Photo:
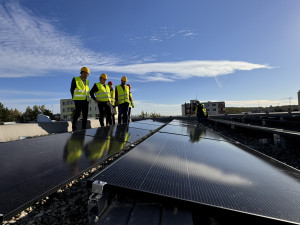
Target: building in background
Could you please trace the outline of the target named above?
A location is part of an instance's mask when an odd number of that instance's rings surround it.
[[[69,120],[67,121],[72,120],[72,114],[75,109],[75,105],[72,99],[61,99],[60,102],[60,114],[61,120],[65,120],[63,121]],[[98,106],[97,105],[94,101],[90,101],[89,104],[88,118],[98,118],[99,114]],[[82,115],[79,117],[82,118]]]
[[[298,109],[300,112],[300,89],[298,92]]]
[[[209,101],[207,102],[201,102],[205,107],[207,110],[208,115],[216,115],[225,114],[225,103],[224,101],[218,102],[213,102]],[[181,105],[182,112],[182,116],[184,116],[195,115],[194,106],[195,106],[195,102],[199,100],[190,100],[190,103],[185,103]]]
[[[220,102],[213,102],[209,101],[207,102],[202,102],[204,105],[208,113],[208,115],[214,115],[225,114],[225,103],[224,101]]]

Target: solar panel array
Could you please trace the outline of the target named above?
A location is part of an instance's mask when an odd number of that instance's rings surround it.
[[[0,213],[7,217],[11,216],[18,211],[22,210],[25,206],[37,200],[54,191],[69,181],[79,176],[85,171],[104,161],[110,156],[131,145],[150,133],[165,124],[163,123],[147,120],[142,122],[135,122],[128,125],[124,124],[106,127],[84,130],[71,133],[66,133],[47,136],[5,143],[0,143]]]
[[[166,126],[126,154],[120,159],[101,172],[95,179],[117,186],[145,192],[179,199],[248,214],[261,216],[294,223],[300,223],[300,172],[297,170],[246,147],[225,138],[193,122],[175,120]]]

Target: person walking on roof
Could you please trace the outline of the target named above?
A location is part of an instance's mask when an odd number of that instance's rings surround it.
[[[131,85],[130,84],[126,84],[129,88],[129,96],[131,100],[130,100],[128,112],[128,124],[130,122],[131,116],[131,108],[134,108],[134,104],[131,91]]]
[[[208,115],[206,111],[206,107],[205,109],[204,104],[201,104],[198,100],[195,104],[195,113],[197,117],[198,123],[202,123],[201,124],[205,125],[205,119],[206,119]]]
[[[111,103],[113,108],[112,109],[112,124],[115,124],[115,115],[117,114],[116,110],[115,101],[115,90],[113,88],[113,82],[111,81],[109,81],[108,84],[110,88],[111,99]]]
[[[121,79],[121,84],[116,86],[115,91],[115,103],[117,107],[118,105],[118,124],[125,123],[129,122],[128,121],[128,112],[129,104],[131,100],[129,93],[129,88],[130,87],[126,86],[126,82],[128,81],[126,76],[123,76]]]
[[[89,98],[89,90],[90,92],[89,85],[89,80],[87,80],[88,76],[89,76],[90,72],[88,67],[82,67],[80,72],[80,76],[79,77],[75,77],[72,79],[70,91],[72,96],[72,98],[75,104],[75,111],[73,115],[72,126],[72,130],[75,131],[77,130],[77,122],[81,112],[82,112],[82,129],[86,129],[88,112]]]
[[[108,124],[112,125],[111,114],[111,107],[110,98],[111,98],[109,85],[105,84],[105,83],[107,79],[107,76],[105,73],[101,74],[99,78],[100,82],[94,84],[94,85],[90,92],[91,98],[97,103],[99,111],[99,121],[102,128],[104,125],[104,115],[106,115],[106,119]]]

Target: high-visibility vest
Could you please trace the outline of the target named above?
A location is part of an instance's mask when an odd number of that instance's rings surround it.
[[[110,101],[113,106],[115,106],[115,90],[112,90],[110,93],[111,96]]]
[[[207,115],[206,108],[203,108],[202,111],[203,111],[203,115],[206,116]],[[196,104],[195,115],[197,115],[198,109],[199,108]]]
[[[116,87],[118,94],[118,103],[121,104],[127,102],[130,104],[129,95],[129,87],[125,85],[125,89],[124,91],[121,85],[117,85]]]
[[[133,103],[132,93],[130,91],[130,95],[131,101],[129,104],[129,107],[134,107],[134,101]]]
[[[110,101],[111,96],[110,95],[110,90],[109,86],[105,84],[103,85],[100,83],[96,83],[96,87],[97,85],[98,91],[94,94],[96,94],[96,99],[102,102],[105,102]]]
[[[84,84],[80,77],[74,77],[76,82],[76,87],[73,94],[73,100],[85,100],[89,101],[89,91],[90,93],[89,84],[89,80],[86,80],[86,84],[84,86]]]
[[[203,110],[204,117],[205,116],[207,116],[206,108],[201,109]]]

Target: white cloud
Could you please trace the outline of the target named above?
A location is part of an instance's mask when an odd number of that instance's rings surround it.
[[[291,98],[291,102],[289,99],[282,100],[271,100],[260,99],[256,100],[252,100],[236,101],[225,101],[226,107],[269,107],[271,104],[274,108],[275,106],[290,105],[298,105],[298,100],[292,99]]]
[[[92,67],[94,64],[99,65],[99,62],[108,65],[117,62],[117,58],[107,57],[84,48],[78,38],[70,36],[57,30],[49,21],[31,15],[31,12],[24,9],[17,3],[12,1],[7,1],[4,3],[0,4],[0,66],[1,68],[0,77],[17,77],[40,76],[56,70],[72,71],[77,70],[80,66],[84,65]]]
[[[192,61],[170,62],[145,63],[126,65],[118,65],[122,60],[114,56],[104,55],[85,48],[82,44],[80,38],[71,36],[58,30],[53,23],[54,22],[41,18],[35,17],[30,11],[23,8],[17,3],[13,1],[7,1],[0,4],[0,68],[1,66],[0,78],[22,77],[52,75],[58,72],[68,72],[72,74],[82,66],[88,66],[93,71],[97,72],[104,71],[119,72],[136,75],[136,79],[143,81],[161,81],[170,82],[179,79],[187,79],[193,77],[214,77],[232,73],[238,70],[249,70],[267,68],[272,68],[267,65],[255,64],[247,62],[237,61],[206,61],[196,60]],[[189,36],[193,36],[194,32],[187,28],[177,32],[172,31],[164,26],[158,34],[152,35],[152,40],[161,40],[161,36],[165,39],[178,35]]]
[[[128,65],[121,66],[113,65],[106,66],[104,65],[94,67],[99,70],[103,70],[117,72],[127,73],[134,74],[138,75],[140,79],[149,80],[149,76],[148,78],[147,75],[159,74],[163,74],[165,81],[172,81],[178,79],[187,79],[193,77],[214,77],[228,74],[233,73],[238,70],[242,70],[247,71],[255,69],[259,69],[266,68],[270,69],[271,67],[267,65],[255,64],[246,62],[238,61],[205,61],[196,60],[192,61],[171,62],[159,63],[148,63]],[[154,77],[158,78],[157,80],[161,81],[162,75],[154,75]]]
[[[60,101],[60,98],[39,98],[41,99],[35,98],[26,98],[22,99],[16,99],[6,100],[2,100],[2,103],[6,106],[10,104],[18,105],[21,104],[29,104],[42,105],[46,103],[44,102],[54,102],[56,103]]]
[[[22,96],[27,95],[44,96],[60,96],[65,95],[65,93],[59,92],[54,92],[38,91],[29,91],[13,90],[0,90],[0,92],[2,95],[6,95],[11,96],[12,94],[15,95]]]

